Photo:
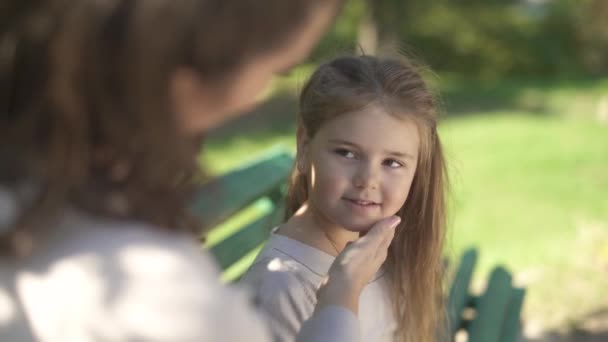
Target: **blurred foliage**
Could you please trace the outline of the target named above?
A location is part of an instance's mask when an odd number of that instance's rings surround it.
[[[362,23],[367,16],[371,16],[376,26],[379,49],[398,50],[417,57],[437,71],[459,72],[486,79],[510,75],[530,76],[534,77],[583,75],[605,76],[608,72],[608,1],[603,0],[362,0],[349,0],[332,30],[321,42],[313,55],[313,61],[322,60],[337,53],[356,51]]]
[[[365,2],[361,0],[349,0],[344,7],[331,30],[325,35],[317,45],[311,56],[312,61],[317,62],[321,62],[330,57],[338,54],[355,51],[357,46],[358,27],[366,10]]]

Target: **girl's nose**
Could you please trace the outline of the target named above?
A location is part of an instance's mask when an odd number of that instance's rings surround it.
[[[373,189],[377,188],[378,184],[378,180],[377,175],[378,171],[374,169],[374,167],[370,165],[362,163],[357,169],[354,175],[353,180],[353,184],[356,188],[363,189]]]

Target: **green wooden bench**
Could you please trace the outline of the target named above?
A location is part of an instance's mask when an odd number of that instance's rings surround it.
[[[239,278],[249,265],[267,238],[271,229],[282,222],[284,209],[283,202],[286,181],[293,164],[293,159],[287,152],[278,152],[223,175],[202,186],[192,203],[192,210],[203,219],[206,224],[216,228],[210,231],[205,246],[210,249],[225,274],[225,281],[233,281]],[[525,293],[524,289],[512,287],[512,276],[502,266],[492,270],[485,293],[473,296],[470,291],[471,282],[477,258],[477,251],[472,249],[465,252],[453,273],[447,306],[448,308],[450,340],[454,340],[457,333],[465,331],[469,342],[510,342],[519,340],[521,330],[520,315]]]
[[[448,314],[450,335],[453,339],[459,331],[465,331],[469,342],[512,342],[521,340],[521,326],[520,315],[525,294],[525,289],[512,286],[512,276],[504,267],[496,267],[492,271],[485,290],[482,295],[474,295],[469,292],[474,269],[478,257],[476,249],[469,249],[463,255],[453,277],[448,298]]]
[[[226,280],[231,281],[236,280],[247,268],[253,260],[255,253],[267,239],[271,229],[282,222],[284,214],[284,208],[283,201],[286,183],[293,164],[293,159],[287,152],[277,152],[219,177],[203,185],[194,198],[191,207],[207,226],[214,227],[207,236],[205,244],[216,258],[222,270],[227,271]]]

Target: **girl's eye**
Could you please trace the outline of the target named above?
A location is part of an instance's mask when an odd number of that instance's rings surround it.
[[[336,149],[335,152],[336,153],[348,159],[353,159],[356,157],[354,153],[353,152],[346,149]]]
[[[391,168],[399,168],[404,166],[402,163],[394,159],[388,159],[384,161],[384,165],[385,165]]]

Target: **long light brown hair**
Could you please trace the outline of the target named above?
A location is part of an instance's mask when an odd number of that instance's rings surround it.
[[[179,67],[187,67],[198,72],[203,80],[221,85],[234,81],[232,72],[249,59],[285,46],[318,8],[329,8],[326,0],[156,0],[152,1],[116,0],[33,0],[22,6],[3,6],[2,18],[14,18],[2,24],[0,34],[0,168],[0,190],[13,192],[19,208],[19,217],[3,218],[0,228],[0,253],[16,255],[25,242],[52,232],[52,217],[68,205],[96,215],[140,220],[165,229],[198,228],[187,212],[187,201],[198,167],[195,162],[200,140],[180,135],[169,101],[169,77]],[[333,8],[337,10],[339,1],[335,0]]]
[[[299,102],[298,129],[304,129],[311,139],[324,123],[339,115],[360,109],[371,103],[385,106],[386,112],[411,121],[417,124],[421,141],[417,167],[408,198],[403,206],[397,213],[402,219],[390,248],[386,262],[392,281],[392,300],[398,325],[397,340],[405,342],[435,341],[439,334],[445,335],[442,278],[442,254],[445,231],[445,189],[446,177],[444,159],[440,140],[437,130],[437,107],[435,98],[415,66],[404,58],[379,58],[367,56],[339,57],[319,67],[304,86]],[[288,191],[286,217],[290,217],[308,200],[306,176],[294,166]]]

